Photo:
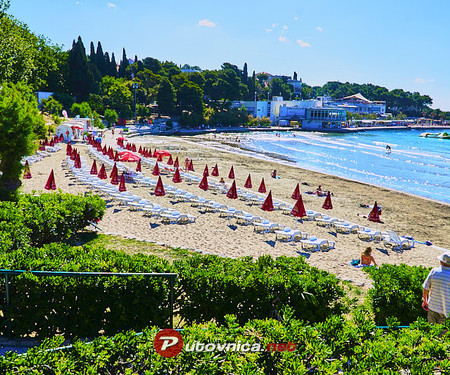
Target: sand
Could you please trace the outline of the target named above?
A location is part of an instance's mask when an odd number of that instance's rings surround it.
[[[150,241],[156,243],[230,257],[252,256],[256,257],[262,255],[304,257],[309,264],[332,273],[344,280],[350,280],[358,285],[370,286],[370,281],[362,270],[349,265],[352,259],[359,258],[362,251],[368,246],[372,247],[374,257],[379,265],[404,263],[408,265],[437,266],[439,262],[436,258],[446,248],[450,248],[450,205],[369,185],[303,169],[273,159],[252,157],[244,150],[240,150],[236,135],[220,134],[215,136],[207,135],[188,137],[174,137],[150,136],[130,138],[136,145],[168,150],[183,163],[186,156],[192,158],[196,174],[201,175],[207,163],[210,174],[214,165],[218,164],[220,176],[224,178],[227,185],[232,185],[227,173],[233,165],[238,187],[242,187],[250,173],[253,184],[252,191],[256,192],[263,177],[268,191],[272,190],[273,198],[291,204],[296,202],[290,198],[298,182],[302,191],[313,190],[320,184],[323,190],[332,190],[333,209],[329,212],[321,208],[325,198],[302,194],[306,210],[315,210],[356,224],[363,225],[382,231],[393,230],[402,235],[408,235],[421,242],[431,241],[434,247],[416,243],[413,249],[402,251],[394,251],[380,243],[360,241],[356,234],[340,234],[331,229],[318,226],[314,221],[299,222],[293,217],[284,214],[280,211],[266,212],[256,205],[249,205],[246,201],[228,199],[225,194],[202,190],[195,184],[182,183],[174,184],[170,174],[162,175],[163,183],[181,188],[198,195],[236,208],[318,237],[336,242],[336,248],[326,252],[311,252],[303,251],[299,242],[285,243],[277,241],[274,233],[262,234],[254,232],[253,227],[236,224],[236,220],[219,217],[219,213],[210,213],[187,202],[179,202],[169,196],[155,197],[151,188],[138,184],[127,184],[128,191],[159,204],[197,217],[196,222],[188,224],[163,224],[160,219],[146,216],[143,211],[135,211],[108,198],[106,213],[99,225],[101,232]],[[66,157],[64,144],[63,149],[30,166],[33,179],[23,180],[22,192],[42,191],[50,172],[54,170],[57,188],[70,193],[84,193],[90,188],[79,182],[64,164]],[[370,205],[376,201],[382,206],[382,223],[372,223],[366,219],[371,209],[361,207],[360,203]],[[85,143],[78,143],[74,145],[86,159],[86,163],[90,166],[93,160]],[[115,140],[108,130],[103,141],[115,147]],[[143,173],[151,177],[151,168],[143,165]],[[275,168],[281,179],[274,179],[269,176]],[[136,163],[129,163],[130,167],[135,168]],[[108,175],[111,168],[107,168]]]

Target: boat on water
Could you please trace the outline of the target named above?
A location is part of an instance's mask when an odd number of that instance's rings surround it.
[[[448,132],[432,133],[427,132],[420,134],[420,137],[431,138],[449,139],[450,139],[450,134],[446,133]]]

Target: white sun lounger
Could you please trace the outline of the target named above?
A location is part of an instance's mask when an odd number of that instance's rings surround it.
[[[286,227],[282,230],[275,230],[276,236],[276,240],[284,241],[289,242],[294,241],[298,239],[302,240],[307,238],[308,234],[299,230],[293,230],[290,228]]]
[[[370,229],[371,228],[360,227],[360,228],[357,232],[358,237],[360,240],[367,241],[381,242],[383,239],[381,232],[376,230]]]
[[[394,250],[410,249],[415,246],[414,245],[414,240],[399,236],[396,232],[392,231],[387,231],[388,235],[388,236],[385,237],[384,242],[385,247],[390,247]]]
[[[357,224],[349,223],[350,222],[346,222],[342,223],[334,223],[334,226],[337,232],[345,234],[348,234],[353,232],[357,232],[359,227]]]
[[[333,241],[329,241],[325,239],[321,239],[314,237],[310,237],[309,239],[300,241],[302,245],[302,249],[307,250],[313,251],[328,250],[332,249],[335,247],[335,243]]]
[[[275,230],[280,229],[280,225],[277,223],[271,222],[268,220],[264,220],[261,222],[253,222],[254,227],[254,231],[263,233],[267,233],[272,232]]]

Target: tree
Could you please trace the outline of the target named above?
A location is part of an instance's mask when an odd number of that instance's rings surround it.
[[[83,102],[81,103],[74,103],[71,108],[71,112],[73,116],[79,116],[82,118],[91,118],[92,116],[92,110],[87,102]]]
[[[185,110],[199,114],[203,114],[203,100],[202,102],[203,95],[203,91],[198,85],[192,82],[188,81],[182,84],[178,93],[178,102],[180,106],[181,110]]]
[[[118,77],[121,78],[126,78],[127,76],[127,69],[130,64],[126,55],[125,48],[123,48],[123,52],[122,59],[119,66]]]
[[[39,113],[37,106],[37,102],[30,88],[22,83],[17,84],[7,83],[3,83],[0,89],[0,169],[3,173],[0,177],[0,200],[7,200],[15,199],[17,196],[17,190],[21,184],[20,179],[20,175],[23,167],[20,160],[25,156],[33,153],[35,149],[34,141],[40,137],[45,137],[45,126],[43,118]]]
[[[105,112],[104,117],[107,122],[108,122],[108,126],[110,126],[112,122],[113,123],[117,122],[118,117],[116,111],[112,109],[106,109]]]
[[[60,114],[62,110],[63,106],[61,103],[56,100],[52,96],[47,99],[43,99],[42,98],[41,103],[43,107],[43,112],[47,113],[48,114]]]
[[[296,80],[298,79],[297,72],[294,71],[293,80],[297,81]]]
[[[174,112],[176,101],[176,96],[175,91],[173,87],[168,78],[164,77],[161,82],[158,89],[157,95],[157,99],[158,109],[159,113],[171,114],[175,113]]]

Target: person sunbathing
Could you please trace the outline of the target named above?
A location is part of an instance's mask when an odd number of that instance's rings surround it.
[[[362,252],[361,257],[361,265],[364,266],[371,266],[373,262],[373,265],[377,266],[377,264],[374,258],[371,254],[372,254],[372,248],[370,247],[368,247]]]
[[[277,178],[277,171],[275,170],[274,169],[272,173],[271,174],[272,179],[273,178]]]

